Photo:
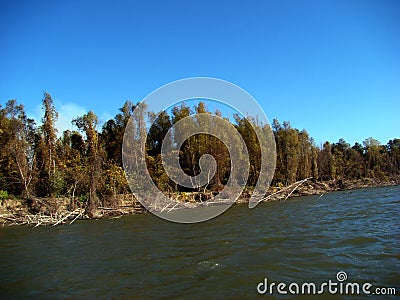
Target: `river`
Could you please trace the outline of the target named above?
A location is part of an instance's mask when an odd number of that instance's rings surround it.
[[[125,298],[154,299],[162,298],[193,299],[240,299],[267,298],[271,294],[259,295],[256,286],[267,278],[268,282],[300,283],[337,281],[337,272],[346,272],[347,282],[370,283],[375,287],[395,287],[400,293],[400,186],[327,193],[327,195],[292,198],[284,202],[264,203],[253,209],[248,209],[246,205],[235,205],[216,219],[196,224],[177,224],[162,220],[150,214],[125,216],[118,219],[109,219],[78,221],[73,224],[54,227],[0,227],[0,299],[91,299]],[[347,299],[349,295],[327,293],[323,294],[333,299]],[[275,288],[273,296],[280,297]]]

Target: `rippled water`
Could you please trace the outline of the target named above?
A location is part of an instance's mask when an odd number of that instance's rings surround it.
[[[79,221],[70,226],[46,227],[22,227],[0,228],[0,299],[19,298],[140,298],[237,299],[268,298],[257,294],[257,284],[266,277],[272,282],[324,282],[335,279],[337,271],[345,271],[350,282],[369,282],[375,286],[394,287],[400,292],[400,188],[397,186],[330,193],[321,197],[317,196],[294,198],[283,202],[262,204],[251,210],[245,205],[234,206],[222,215],[210,221],[198,224],[175,224],[157,218],[149,214],[128,216],[112,220]],[[348,298],[348,296],[328,295],[332,298]]]

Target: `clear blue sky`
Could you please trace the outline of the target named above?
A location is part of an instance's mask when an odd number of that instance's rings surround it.
[[[166,83],[187,77],[204,76],[221,78],[241,86],[257,99],[270,119],[290,120],[294,127],[307,130],[318,144],[326,140],[336,142],[340,137],[352,144],[372,136],[384,143],[395,137],[400,137],[400,2],[396,0],[284,1],[90,1],[8,1],[0,0],[0,103],[4,104],[10,98],[24,103],[30,116],[39,117],[43,90],[51,94],[60,113],[60,129],[74,117],[92,108],[103,122],[115,115],[125,100],[140,101],[153,90]]]

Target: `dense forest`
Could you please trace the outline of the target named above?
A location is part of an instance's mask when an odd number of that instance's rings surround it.
[[[67,130],[59,134],[54,126],[58,115],[50,95],[45,93],[42,101],[43,115],[40,125],[27,117],[24,106],[13,99],[0,108],[0,198],[6,198],[12,195],[26,198],[37,197],[68,197],[86,204],[88,208],[101,204],[105,206],[111,205],[115,195],[130,193],[123,170],[121,150],[125,128],[134,111],[137,115],[133,118],[144,126],[146,120],[150,120],[152,125],[147,136],[146,147],[146,158],[149,171],[157,186],[168,194],[188,190],[171,181],[166,174],[161,161],[161,146],[168,129],[179,120],[194,113],[210,113],[204,103],[200,102],[192,108],[184,104],[158,115],[146,109],[146,104],[127,101],[113,119],[107,120],[100,129],[98,117],[91,111],[71,121],[79,131]],[[281,123],[275,119],[272,123],[272,130],[275,136],[277,154],[276,169],[272,184],[276,186],[286,186],[304,178],[312,177],[314,181],[348,180],[369,178],[380,181],[398,180],[400,173],[400,139],[394,139],[383,145],[373,138],[366,139],[362,144],[356,143],[352,146],[342,139],[335,143],[325,142],[322,147],[317,146],[306,130],[293,129],[288,121]],[[228,180],[230,169],[229,153],[220,140],[208,135],[200,134],[191,137],[181,146],[180,163],[186,174],[194,175],[199,172],[199,158],[206,153],[211,154],[217,162],[216,174],[205,188],[209,191],[219,191]],[[251,165],[247,186],[250,190],[258,180],[260,152],[255,133],[247,119],[234,114],[232,123],[241,135],[247,146]],[[221,116],[218,110],[215,114]],[[141,105],[139,110],[134,109]]]

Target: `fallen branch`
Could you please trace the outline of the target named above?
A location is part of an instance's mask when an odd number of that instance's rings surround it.
[[[287,200],[294,191],[301,185],[309,179],[313,178],[312,177],[308,177],[310,178],[307,178],[303,180],[302,180],[297,184],[299,185],[296,185],[294,189],[288,194],[284,200]]]
[[[119,210],[119,208],[115,208],[105,207],[98,207],[98,209],[105,210],[114,211],[112,210],[116,211],[114,210]]]
[[[160,212],[162,213],[164,210],[170,206],[172,202],[169,202]]]
[[[51,226],[55,226],[61,223],[73,214],[77,212],[77,210],[74,211],[68,214],[64,217],[62,218],[58,221]]]
[[[74,222],[81,216],[84,211],[85,210],[80,210],[80,213],[68,224],[70,225]]]
[[[265,201],[276,195],[281,194],[291,189],[292,189],[290,193],[284,198],[284,201],[288,199],[293,192],[301,185],[305,182],[312,178],[313,177],[309,177],[309,178],[304,179],[296,182],[282,189],[267,196],[263,198],[258,202]]]
[[[167,211],[170,212],[175,209],[175,207],[180,203],[176,203],[172,208]]]
[[[1,218],[8,221],[13,222],[15,222],[16,219],[14,218],[15,219],[11,219],[11,218],[0,215],[0,219]]]

